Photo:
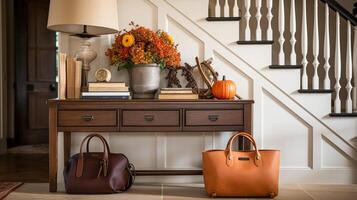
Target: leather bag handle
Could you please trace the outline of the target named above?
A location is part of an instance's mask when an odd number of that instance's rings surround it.
[[[248,136],[251,140],[250,141],[252,144],[256,142],[255,141],[253,137],[252,138],[251,134],[244,132],[240,132],[240,134],[247,136],[246,139]],[[230,141],[234,138],[235,134],[239,133],[238,131],[237,133],[236,133],[230,137],[229,141],[227,142],[226,149],[230,148],[229,147]]]
[[[98,134],[91,134],[87,136],[82,140],[82,142],[80,146],[80,152],[79,157],[77,162],[76,177],[78,178],[82,176],[83,172],[83,151],[83,146],[86,140],[90,139],[91,138],[95,137],[99,138],[102,142],[104,148],[103,159],[104,164],[106,169],[103,171],[107,172],[108,166],[108,157],[109,159],[108,153],[109,149],[107,145],[106,146],[106,141],[103,136],[102,136]],[[106,172],[104,175],[106,176]]]
[[[86,151],[88,154],[89,150],[89,146],[91,139],[95,137],[94,135],[90,135],[92,136],[90,137],[89,138],[86,145]],[[109,155],[111,153],[110,150],[107,140],[102,136],[101,135],[99,136],[103,138],[105,143],[105,147],[106,147]]]
[[[233,159],[234,161],[232,154],[232,142],[237,138],[240,136],[247,138],[253,145],[255,152],[255,163],[258,167],[259,165],[259,161],[261,160],[261,156],[257,148],[256,143],[253,137],[250,136],[250,134],[243,132],[239,133],[239,132],[235,134],[229,139],[226,149],[227,155],[227,159],[226,159],[228,167],[229,165],[230,167],[233,163]]]

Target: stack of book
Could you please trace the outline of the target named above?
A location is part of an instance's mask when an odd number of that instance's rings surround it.
[[[81,84],[82,66],[82,62],[77,60],[74,58],[67,56],[67,54],[63,53],[59,53],[59,98],[61,99],[72,98],[80,98]]]
[[[194,94],[191,88],[161,88],[160,92],[158,96],[158,99],[197,99],[199,98],[198,94]]]
[[[82,97],[85,98],[108,98],[127,99],[131,99],[131,94],[130,96],[129,88],[124,84],[126,83],[118,82],[91,82],[93,83],[88,83],[88,92],[82,92]]]

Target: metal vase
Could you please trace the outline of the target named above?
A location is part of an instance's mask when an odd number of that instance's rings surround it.
[[[129,71],[130,75],[130,86],[133,96],[133,98],[142,99],[151,99],[155,98],[155,94],[159,88],[160,80],[160,68],[158,65],[154,64],[139,64],[132,67],[131,67]]]

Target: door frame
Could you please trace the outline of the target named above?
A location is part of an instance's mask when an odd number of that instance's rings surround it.
[[[1,27],[0,36],[0,154],[6,153],[7,145],[7,107],[5,106],[7,101],[6,84],[7,80],[6,75],[6,56],[7,58],[6,49],[6,31],[7,33],[6,24],[6,11],[5,7],[6,7],[5,1],[1,1],[0,6],[0,29]]]

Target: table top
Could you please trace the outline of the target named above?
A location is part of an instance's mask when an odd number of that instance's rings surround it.
[[[195,99],[181,100],[183,99],[178,100],[174,100],[146,99],[129,99],[131,100],[123,99],[106,99],[100,98],[82,99],[84,98],[76,99],[61,99],[55,98],[57,99],[49,99],[48,102],[50,104],[56,104],[77,103],[108,103],[160,103],[213,103],[236,104],[250,104],[254,103],[254,100],[240,99],[229,100],[213,99],[199,99],[193,100]]]

